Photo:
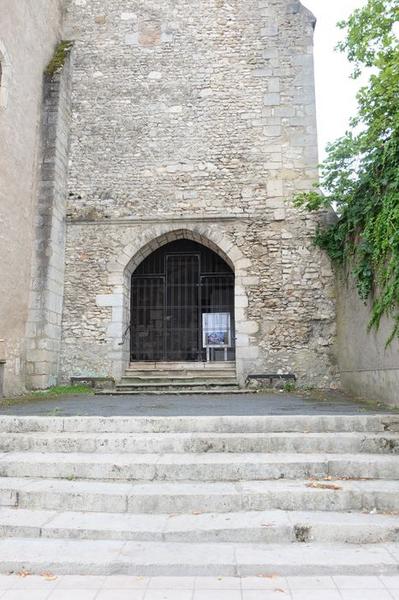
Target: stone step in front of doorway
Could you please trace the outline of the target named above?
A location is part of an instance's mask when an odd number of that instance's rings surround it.
[[[238,417],[0,417],[0,573],[25,569],[38,574],[48,571],[59,574],[208,575],[249,575],[396,574],[399,557],[399,417],[394,415],[320,416]]]
[[[133,370],[126,370],[124,375],[120,381],[126,380],[130,381],[134,380],[155,381],[162,381],[166,379],[179,380],[188,380],[211,381],[214,379],[226,379],[236,381],[236,374],[235,369],[228,369],[224,370],[179,370],[160,371],[156,370],[139,371]]]
[[[161,383],[165,381],[170,381],[180,383],[188,383],[194,379],[203,383],[208,381],[212,382],[216,375],[210,371],[201,371],[195,374],[173,373],[166,376],[158,373],[155,376],[151,370],[149,375],[143,371],[139,374],[132,372],[126,372],[128,374],[121,378],[121,383],[130,383],[134,382],[141,383]],[[217,379],[224,382],[236,384],[237,382],[235,373],[228,373],[222,372],[217,374]]]
[[[174,388],[170,387],[148,390],[136,389],[133,387],[126,389],[112,389],[96,390],[94,395],[102,396],[123,396],[127,397],[132,396],[154,396],[158,397],[183,395],[184,397],[191,396],[200,396],[223,395],[227,398],[234,394],[244,395],[254,393],[254,390],[236,388],[228,387],[221,387],[215,386],[214,388],[210,389],[206,387],[184,388]]]
[[[182,381],[177,380],[174,378],[167,379],[167,378],[157,381],[137,381],[134,377],[130,380],[127,378],[123,378],[122,382],[116,385],[116,389],[119,391],[124,391],[128,392],[129,390],[147,392],[145,391],[172,390],[178,390],[182,392],[201,389],[204,390],[220,389],[224,393],[230,389],[237,389],[238,387],[236,380],[229,380],[225,378],[203,380],[195,378],[187,378]]]
[[[143,363],[138,364],[132,363],[125,371],[124,378],[130,379],[135,377],[151,379],[180,378],[207,379],[232,378],[236,379],[236,367],[235,362],[222,362],[214,363],[210,362],[208,363],[160,363],[151,368]]]
[[[150,394],[154,392],[185,393],[234,393],[240,390],[237,380],[235,361],[226,361],[224,362],[145,362],[131,363],[121,380],[116,384],[115,393]],[[99,392],[103,394],[110,391],[106,390]]]
[[[114,390],[107,390],[107,389],[96,391],[96,395],[106,395],[121,394],[126,395],[133,394],[144,395],[148,394],[150,395],[159,394],[163,395],[168,394],[181,394],[185,395],[198,394],[209,394],[254,393],[252,390],[241,390],[237,384],[212,381],[212,382],[203,383],[194,381],[189,383],[175,383],[167,381],[157,384],[137,384],[133,383],[129,384],[117,384]]]
[[[196,371],[219,371],[223,372],[228,371],[233,371],[235,374],[236,366],[235,361],[189,361],[191,362],[183,361],[179,362],[167,361],[161,361],[157,362],[151,361],[137,361],[130,363],[127,371],[150,371],[167,372],[172,371],[176,372],[189,371],[187,372]]]

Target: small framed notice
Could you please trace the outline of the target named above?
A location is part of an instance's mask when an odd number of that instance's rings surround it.
[[[230,313],[203,313],[202,318],[203,340],[203,348],[227,348],[231,346],[231,320]]]

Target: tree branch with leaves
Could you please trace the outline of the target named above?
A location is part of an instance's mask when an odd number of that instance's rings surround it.
[[[352,77],[356,79],[365,73],[370,73],[367,85],[361,88],[357,96],[358,104],[357,114],[351,119],[348,132],[327,147],[327,157],[321,166],[319,182],[312,191],[297,195],[294,201],[295,205],[311,211],[334,207],[338,217],[334,224],[319,228],[314,242],[326,251],[336,264],[351,269],[361,300],[372,300],[372,311],[369,328],[378,328],[383,315],[393,319],[394,325],[388,344],[399,334],[399,36],[396,30],[399,23],[399,0],[369,0],[364,7],[353,12],[349,19],[337,25],[346,32],[345,39],[337,48],[346,54],[353,67]]]

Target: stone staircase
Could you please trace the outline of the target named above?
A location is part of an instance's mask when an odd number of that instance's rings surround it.
[[[157,363],[149,362],[143,362],[131,363],[122,379],[116,386],[114,394],[177,394],[181,393],[198,394],[232,393],[243,392],[239,388],[236,375],[236,366],[234,361],[220,362],[161,362]]]
[[[399,568],[399,416],[367,416],[201,417],[20,417],[0,417],[0,573],[27,570],[32,573],[94,574],[254,576],[289,575],[396,574]]]

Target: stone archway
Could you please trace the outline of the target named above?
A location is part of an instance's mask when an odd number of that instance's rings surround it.
[[[133,364],[145,362],[194,363],[235,361],[234,274],[232,267],[217,253],[204,245],[183,237],[163,245],[144,259],[133,273],[131,281],[130,359]]]
[[[119,380],[128,364],[130,359],[130,340],[129,336],[130,322],[130,306],[131,278],[132,274],[144,259],[163,245],[181,239],[191,240],[211,249],[222,258],[231,268],[235,276],[234,296],[235,308],[236,343],[236,361],[239,380],[242,382],[246,368],[258,355],[258,348],[250,341],[250,334],[257,332],[258,324],[248,320],[247,314],[248,300],[245,284],[248,273],[247,269],[250,265],[250,261],[244,257],[240,249],[234,244],[229,235],[214,224],[194,224],[191,228],[187,222],[185,228],[177,228],[171,224],[158,225],[146,228],[135,240],[127,244],[116,260],[110,261],[107,268],[109,273],[108,281],[112,288],[112,293],[109,297],[108,304],[104,304],[104,296],[101,304],[112,307],[112,319],[108,329],[111,340],[110,360],[112,365],[112,373],[115,379]]]

